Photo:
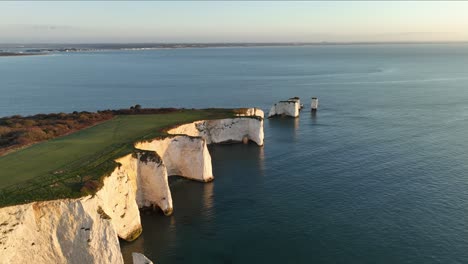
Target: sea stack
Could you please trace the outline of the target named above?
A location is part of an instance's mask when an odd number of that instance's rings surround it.
[[[279,101],[278,103],[274,104],[270,110],[268,117],[270,118],[276,116],[284,116],[297,117],[299,116],[300,106],[300,101],[299,97],[295,97],[284,101]]]
[[[314,97],[312,97],[311,104],[311,111],[316,111],[318,108],[318,98]]]

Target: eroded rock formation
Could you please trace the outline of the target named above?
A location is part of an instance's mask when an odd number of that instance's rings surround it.
[[[246,137],[260,146],[264,144],[263,122],[262,118],[255,119],[257,118],[239,117],[241,118],[235,118],[215,120],[210,120],[198,121],[180,126],[167,131],[172,134],[183,134],[202,138],[208,143],[206,144],[217,143],[242,142],[243,138]]]
[[[294,97],[287,100],[276,103],[271,107],[268,117],[281,116],[299,117],[299,112],[301,108],[300,100],[298,97]]]
[[[97,199],[88,197],[77,200],[61,200],[42,202],[38,202],[22,205],[6,207],[0,210],[0,263],[74,263],[78,264],[85,263],[123,263],[116,229],[110,218],[97,203]]]
[[[208,151],[206,140],[202,138],[183,135],[184,136],[172,136],[162,139],[158,139],[146,142],[140,142],[134,145],[138,149],[147,150],[156,152],[160,156],[167,171],[167,175],[175,175],[199,181],[206,182],[213,180],[211,157]]]
[[[127,155],[116,160],[120,165],[108,176],[103,179],[103,186],[96,194],[76,199],[67,199],[39,202],[0,208],[0,263],[123,263],[118,237],[130,241],[138,237],[142,231],[139,208],[150,206],[159,207],[167,216],[173,212],[172,198],[168,183],[168,176],[176,175],[204,182],[213,180],[211,158],[206,144],[228,142],[240,142],[246,137],[259,145],[263,145],[263,111],[254,108],[242,111],[241,117],[225,119],[199,121],[179,126],[168,131],[172,136],[135,144],[135,153]]]

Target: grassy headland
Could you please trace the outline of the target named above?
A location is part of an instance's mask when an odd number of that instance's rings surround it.
[[[228,109],[174,110],[165,113],[155,114],[117,114],[107,121],[65,136],[54,138],[8,154],[0,157],[0,207],[34,201],[80,197],[98,190],[104,176],[109,175],[118,165],[115,159],[134,152],[134,143],[141,140],[150,139],[166,135],[165,129],[178,124],[191,122],[204,119],[216,119],[234,117],[235,111]]]
[[[110,119],[115,116],[120,115],[160,114],[173,112],[179,110],[174,108],[142,108],[139,104],[128,109],[108,110],[93,112],[85,112],[87,111],[68,113],[62,113],[40,114],[25,117],[18,115],[0,118],[0,156],[12,151],[31,144],[50,139],[69,134],[74,132]]]

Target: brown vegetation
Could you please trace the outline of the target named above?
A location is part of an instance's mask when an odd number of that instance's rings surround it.
[[[18,115],[0,118],[0,156],[11,150],[15,149],[35,143],[46,140],[69,134],[78,130],[89,127],[110,119],[116,115],[149,114],[168,113],[178,110],[173,108],[142,108],[139,104],[128,109],[108,110],[93,112],[54,113],[50,114],[39,114],[32,116],[23,117]]]

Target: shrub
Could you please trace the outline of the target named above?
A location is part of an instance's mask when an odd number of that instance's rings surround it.
[[[0,136],[3,136],[8,134],[12,132],[13,130],[10,128],[6,126],[0,126]]]
[[[83,185],[83,186],[80,191],[85,194],[89,194],[88,195],[96,193],[102,186],[102,185],[99,181],[93,180],[87,180]]]

